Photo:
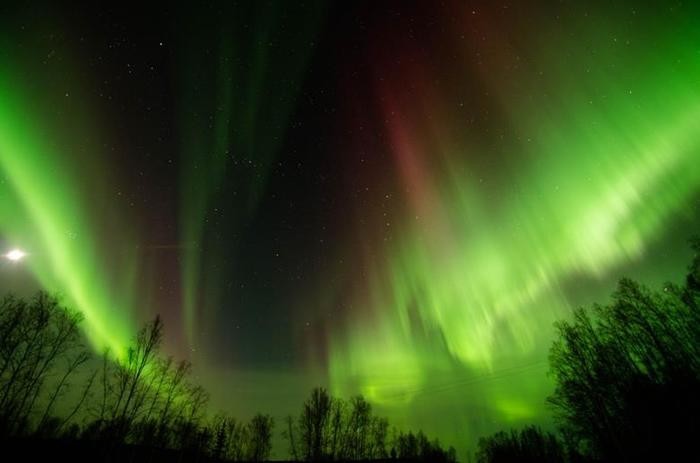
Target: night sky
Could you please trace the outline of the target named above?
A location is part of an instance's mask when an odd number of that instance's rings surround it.
[[[16,247],[28,253],[24,261],[0,264],[0,291],[29,294],[41,288],[59,292],[66,303],[85,314],[84,331],[95,350],[123,351],[141,323],[160,313],[166,322],[166,353],[193,360],[197,378],[212,394],[212,408],[247,417],[256,410],[280,416],[296,411],[312,386],[321,385],[344,397],[361,393],[397,426],[419,428],[464,452],[482,435],[528,422],[549,426],[547,352],[554,335],[553,323],[579,306],[605,300],[622,274],[653,285],[681,278],[690,255],[687,242],[700,225],[700,9],[691,2],[620,2],[597,6],[581,2],[252,2],[156,6],[4,3],[0,7],[0,244],[3,252]]]

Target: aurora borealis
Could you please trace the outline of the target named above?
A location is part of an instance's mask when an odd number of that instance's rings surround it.
[[[360,393],[396,424],[418,427],[465,452],[482,435],[522,422],[549,425],[547,352],[554,333],[552,324],[583,304],[604,300],[622,274],[653,285],[680,278],[688,258],[687,239],[697,233],[700,217],[700,8],[680,3],[584,5],[574,2],[485,4],[450,2],[305,2],[251,2],[131,10],[126,6],[75,8],[48,6],[0,6],[0,240],[3,254],[16,246],[29,254],[22,262],[2,264],[0,290],[22,292],[48,288],[84,314],[86,335],[95,349],[122,351],[140,324],[158,312],[165,318],[168,352],[191,359],[215,406],[244,415],[259,411],[282,415],[295,409],[312,386],[325,385],[342,396]]]

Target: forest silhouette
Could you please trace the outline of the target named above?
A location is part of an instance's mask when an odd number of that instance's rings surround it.
[[[548,400],[558,424],[557,435],[530,426],[520,431],[501,432],[480,440],[476,457],[478,463],[539,462],[612,462],[689,461],[697,454],[696,438],[700,427],[700,238],[692,241],[694,254],[684,284],[667,283],[656,291],[629,279],[622,279],[608,304],[578,309],[570,320],[556,323],[557,337],[550,351],[550,371],[555,381],[555,392]]]
[[[82,316],[42,291],[30,300],[9,295],[0,300],[0,442],[6,455],[20,455],[26,460],[70,459],[74,461],[265,461],[271,459],[273,435],[280,431],[289,448],[276,451],[296,461],[457,461],[454,448],[445,449],[439,441],[429,439],[423,432],[404,431],[391,427],[387,419],[374,415],[371,404],[361,396],[346,399],[335,397],[323,388],[313,389],[298,413],[276,424],[271,415],[257,414],[246,422],[224,414],[207,413],[208,392],[192,381],[190,363],[162,355],[163,324],[159,316],[144,326],[119,361],[109,350],[97,356],[87,347],[80,329]],[[556,419],[557,429],[543,430],[533,425],[480,438],[475,458],[478,463],[525,462],[623,462],[683,460],[696,453],[694,438],[699,433],[700,412],[700,240],[693,241],[694,256],[683,284],[667,283],[655,291],[629,279],[621,279],[609,303],[576,310],[570,319],[558,322],[549,360],[556,388],[547,401]]]
[[[271,456],[275,422],[270,415],[256,414],[247,423],[221,413],[209,418],[205,409],[209,398],[205,389],[191,381],[191,363],[162,356],[163,324],[159,316],[145,325],[139,332],[123,358],[118,359],[107,350],[97,359],[87,347],[80,330],[81,315],[61,305],[55,297],[40,291],[31,301],[7,295],[0,303],[0,443],[6,451],[30,459],[68,458],[77,461],[267,461]],[[309,461],[378,460],[390,458],[412,461],[456,461],[455,449],[444,450],[437,440],[429,440],[423,432],[390,430],[388,420],[374,415],[370,404],[360,395],[347,400],[333,397],[323,388],[316,388],[304,403],[298,417],[287,417],[284,432],[292,458]]]

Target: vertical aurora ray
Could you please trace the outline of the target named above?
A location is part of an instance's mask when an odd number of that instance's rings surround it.
[[[63,144],[59,135],[47,129],[40,111],[31,111],[32,101],[16,76],[18,71],[6,59],[0,63],[0,205],[0,232],[7,241],[19,244],[30,253],[21,264],[28,266],[42,287],[61,296],[66,305],[83,313],[85,334],[97,351],[107,348],[120,357],[132,334],[130,297],[134,271],[131,265],[122,267],[116,258],[107,265],[110,253],[102,253],[95,235],[96,228],[91,218],[89,198],[94,206],[106,200],[97,187],[88,195],[75,175],[77,165],[69,160],[79,161],[80,156],[66,156],[66,152],[71,150],[70,144]],[[118,269],[125,271],[117,279]],[[126,232],[121,238],[128,241]],[[83,163],[83,168],[94,163]]]
[[[313,39],[325,9],[320,2],[299,6],[268,3],[262,4],[220,5],[221,10],[182,12],[192,19],[183,49],[180,117],[181,147],[181,239],[186,247],[182,261],[183,323],[189,344],[196,344],[200,332],[216,324],[216,313],[224,304],[222,290],[226,285],[223,280],[239,270],[234,261],[236,250],[231,240],[252,217],[263,195],[270,170],[280,148],[306,65],[313,48]],[[298,13],[303,19],[293,30],[283,27],[284,21]],[[214,51],[209,49],[212,43],[218,44]],[[204,89],[216,87],[215,94]]]
[[[361,307],[331,344],[329,375],[336,392],[358,391],[414,425],[427,419],[441,427],[435,412],[440,403],[463,404],[465,416],[441,430],[450,441],[474,441],[477,434],[492,429],[473,416],[502,423],[542,419],[549,382],[545,379],[546,355],[553,334],[552,323],[571,311],[570,289],[579,280],[604,282],[625,265],[642,262],[649,245],[664,235],[674,218],[692,216],[700,190],[700,63],[696,54],[700,35],[681,12],[653,28],[658,35],[653,53],[646,48],[646,31],[640,27],[622,34],[609,22],[606,29],[594,20],[570,19],[557,27],[513,25],[495,14],[455,6],[446,16],[464,19],[448,37],[453,47],[469,37],[467,49],[447,48],[443,55],[429,56],[397,39],[389,44],[390,54],[376,60],[380,110],[402,206],[399,217],[376,226],[397,230],[382,248],[385,262],[356,297],[353,305]],[[465,92],[460,83],[478,76],[474,100],[489,94],[490,106],[461,110]],[[567,30],[576,30],[578,43],[567,37]],[[441,58],[452,65],[448,72]]]
[[[195,308],[204,302],[199,292],[203,245],[202,240],[208,211],[215,193],[221,186],[227,163],[231,125],[232,85],[232,61],[230,40],[222,36],[220,43],[218,66],[216,74],[218,92],[213,103],[212,116],[206,121],[207,108],[202,106],[201,97],[195,89],[186,92],[185,106],[191,111],[195,111],[183,125],[183,140],[184,152],[190,154],[184,157],[182,164],[183,193],[181,202],[183,209],[181,220],[182,238],[185,245],[182,258],[183,322],[187,339],[191,344],[194,340],[195,318]],[[187,81],[196,82],[199,65],[191,65],[185,72],[188,76]],[[205,136],[211,128],[212,120],[214,125],[213,141]]]

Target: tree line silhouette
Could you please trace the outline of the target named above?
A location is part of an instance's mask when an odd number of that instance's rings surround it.
[[[239,423],[231,418],[218,418],[211,425],[203,420],[208,397],[206,390],[190,381],[191,365],[185,361],[176,362],[172,357],[163,358],[159,353],[163,337],[163,324],[159,316],[141,329],[123,359],[118,362],[108,350],[98,359],[94,358],[86,347],[79,329],[82,315],[60,305],[57,299],[41,292],[29,302],[9,295],[0,301],[0,438],[6,441],[20,438],[78,440],[93,442],[99,455],[90,455],[108,460],[137,459],[145,453],[152,459],[156,449],[178,450],[180,459],[201,455],[211,456],[215,459],[226,459],[233,455],[239,460],[262,461],[269,457],[273,419],[266,415],[256,415],[247,423]],[[54,412],[59,402],[68,410],[61,414]]]
[[[264,461],[270,459],[275,422],[270,415],[256,414],[247,422],[222,414],[207,418],[206,408],[209,397],[205,389],[191,381],[191,363],[162,356],[163,324],[159,316],[141,328],[123,358],[117,359],[109,350],[96,357],[87,347],[80,331],[81,315],[61,305],[55,297],[41,292],[29,301],[9,295],[0,300],[0,437],[5,453],[13,449],[28,457],[68,456],[75,461]],[[311,461],[344,461],[394,458],[406,461],[456,461],[454,449],[444,450],[437,441],[431,441],[422,433],[404,432],[389,428],[388,420],[374,415],[370,404],[360,395],[347,401],[331,396],[324,388],[316,388],[304,403],[299,418],[287,417],[284,433],[292,459]]]
[[[550,350],[550,369],[555,381],[555,391],[548,400],[557,420],[558,436],[531,426],[519,431],[501,432],[480,440],[475,459],[480,463],[539,462],[594,462],[687,461],[697,457],[696,439],[700,426],[700,239],[692,242],[694,255],[683,284],[666,283],[657,291],[629,279],[621,279],[609,303],[576,310],[571,320],[557,322],[556,327],[558,336]]]
[[[270,415],[257,414],[246,422],[221,413],[210,418],[206,411],[209,395],[191,380],[191,364],[162,355],[163,324],[159,316],[144,326],[119,361],[109,350],[96,357],[87,347],[80,331],[81,315],[61,305],[57,299],[41,291],[31,301],[7,295],[0,302],[0,439],[5,453],[19,451],[26,457],[69,457],[75,461],[266,461],[271,456],[275,422]],[[576,310],[570,319],[556,323],[557,336],[550,350],[550,369],[556,387],[548,402],[558,423],[551,433],[532,426],[480,438],[475,458],[478,463],[676,461],[694,455],[700,420],[700,240],[693,241],[694,256],[683,284],[667,283],[655,291],[629,279],[621,280],[609,303]],[[391,428],[387,419],[375,415],[369,402],[361,396],[344,399],[331,396],[324,388],[313,389],[297,416],[286,416],[281,431],[292,459],[299,461],[333,461],[386,460],[456,462],[455,451],[422,434]]]
[[[437,440],[430,441],[420,430],[417,434],[392,429],[390,436],[388,419],[373,415],[371,405],[361,396],[352,397],[349,401],[333,397],[324,388],[316,388],[305,402],[299,415],[296,419],[289,415],[286,420],[284,434],[289,444],[289,453],[295,460],[316,461],[341,461],[398,459],[408,461],[456,462],[456,453],[453,447],[445,451]]]

